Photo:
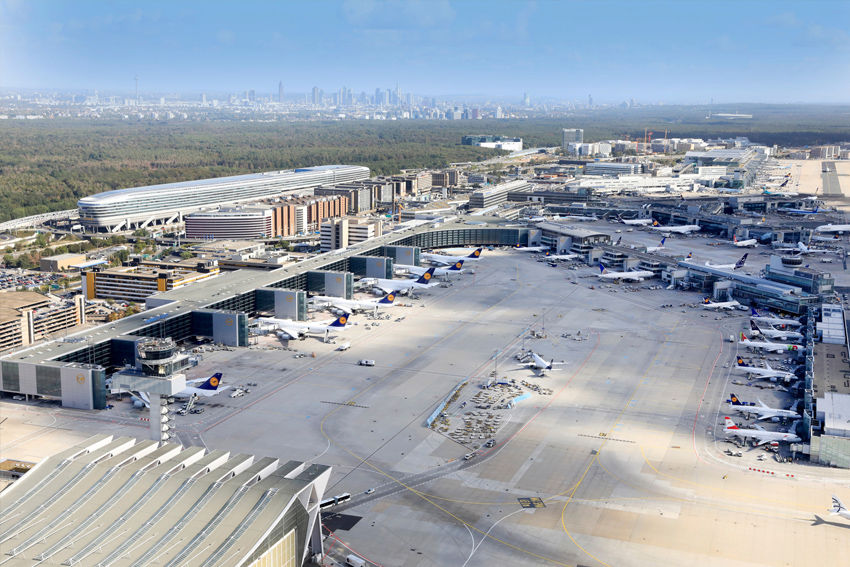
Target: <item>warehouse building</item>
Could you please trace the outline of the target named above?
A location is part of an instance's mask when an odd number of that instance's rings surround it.
[[[155,564],[165,567],[300,567],[323,554],[321,531],[320,506],[332,471],[328,466],[212,450],[99,434],[40,462],[0,494],[0,505],[6,517],[16,521],[0,524],[0,535],[7,561],[14,565],[124,565],[138,567]]]

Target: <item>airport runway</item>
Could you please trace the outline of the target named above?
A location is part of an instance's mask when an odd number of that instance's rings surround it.
[[[274,337],[264,337],[255,348],[209,351],[191,377],[223,370],[225,384],[257,383],[245,397],[218,396],[202,402],[204,414],[175,417],[180,440],[213,448],[324,463],[335,467],[327,497],[349,491],[353,499],[326,516],[332,558],[343,560],[349,548],[378,565],[625,565],[792,566],[825,564],[845,552],[849,529],[828,517],[829,494],[850,492],[850,473],[801,464],[777,463],[762,449],[742,449],[742,457],[725,456],[722,427],[729,392],[777,406],[791,404],[788,394],[731,383],[741,378],[730,371],[738,345],[724,340],[746,326],[746,312],[710,313],[697,306],[698,294],[646,288],[653,280],[629,286],[601,284],[594,268],[551,267],[520,251],[486,252],[474,275],[465,274],[448,287],[431,290],[390,311],[392,319],[366,331],[364,315],[341,339],[352,344],[346,352],[312,338],[289,345],[307,356],[298,359]],[[495,368],[498,376],[550,387],[552,395],[535,394],[500,414],[507,416],[492,449],[480,448],[478,457],[462,460],[484,440],[464,445],[424,425],[427,418],[458,381],[470,379],[449,413],[459,419],[458,404],[474,396]],[[106,426],[118,433],[146,434],[137,412],[124,402],[109,412],[52,411],[51,427],[95,432]],[[666,244],[672,256],[693,251],[697,261],[730,262],[744,251],[703,237],[671,237]],[[524,348],[569,364],[540,378],[521,368],[513,355]],[[656,245],[657,233],[621,232],[625,242]],[[622,230],[622,225],[577,223],[607,231]],[[376,367],[357,366],[360,358],[375,359]],[[757,255],[750,269],[757,271],[765,261]],[[546,334],[546,338],[529,339],[529,330]]]
[[[824,161],[822,164],[822,176],[823,196],[826,197],[841,197],[843,196],[836,167],[834,162]]]

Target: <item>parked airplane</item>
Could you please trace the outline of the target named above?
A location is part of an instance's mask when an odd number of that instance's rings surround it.
[[[338,297],[322,296],[314,296],[310,299],[312,303],[322,305],[330,305],[347,312],[368,311],[373,311],[382,308],[392,307],[394,304],[395,294],[391,292],[382,297],[377,299],[357,300],[350,300]]]
[[[846,232],[850,232],[850,224],[833,224],[829,223],[831,224],[822,225],[815,228],[815,232],[835,233],[842,234]]]
[[[803,209],[783,208],[780,207],[776,209],[776,213],[783,213],[795,215],[813,215],[822,214],[822,213],[817,206],[812,210]]]
[[[646,248],[646,252],[650,253],[653,252],[657,252],[663,250],[666,239],[666,237],[663,237],[659,245],[660,246],[648,247]]]
[[[803,346],[784,343],[777,343],[766,341],[753,341],[746,337],[742,331],[740,337],[739,344],[752,348],[760,348],[770,352],[775,352],[779,353],[787,351],[795,351],[800,350]]]
[[[459,260],[450,267],[446,268],[435,268],[433,274],[436,276],[447,276],[451,274],[460,274],[464,272],[463,268],[464,260]],[[410,273],[421,276],[429,270],[422,267],[401,264],[397,264],[395,267],[405,270]]]
[[[810,248],[803,243],[799,241],[795,247],[789,247],[777,248],[774,250],[781,252],[788,252],[802,254],[827,254],[832,252],[831,250],[814,248]]]
[[[666,233],[689,234],[701,230],[700,225],[674,225],[662,226],[657,221],[653,221],[653,225],[648,228]]]
[[[758,239],[749,239],[738,241],[737,236],[733,236],[733,245],[737,247],[758,247]]]
[[[639,270],[623,272],[610,272],[600,261],[599,265],[600,271],[599,277],[604,280],[623,281],[642,281],[646,278],[654,276],[654,272],[643,270]]]
[[[449,265],[461,260],[466,261],[466,262],[479,260],[482,252],[483,248],[479,247],[466,256],[453,256],[429,253],[421,253],[421,258],[426,260],[433,264],[440,265]]]
[[[574,259],[580,256],[577,254],[552,254],[548,252],[545,255],[546,259],[557,260],[569,260]]]
[[[765,361],[765,368],[746,365],[742,357],[737,357],[737,369],[745,372],[748,376],[755,376],[773,381],[776,381],[780,379],[786,382],[796,379],[795,373],[779,370],[775,370]]]
[[[595,215],[588,216],[576,215],[555,215],[552,220],[569,220],[583,222],[591,222],[599,220]]]
[[[208,378],[202,378],[187,380],[186,384],[197,384],[203,382],[198,386],[188,386],[183,390],[174,394],[170,397],[179,398],[187,398],[192,396],[207,397],[214,396],[230,388],[230,385],[220,386],[222,373],[216,373]],[[142,392],[130,393],[134,400],[133,405],[138,408],[145,407],[150,407],[150,401],[146,393]]]
[[[546,370],[553,370],[555,366],[559,366],[566,363],[562,361],[555,362],[554,359],[548,362],[533,351],[530,352],[531,360],[527,362],[521,363],[521,366],[532,369],[538,376],[544,376]]]
[[[437,283],[432,281],[436,268],[431,267],[427,270],[417,279],[384,279],[378,278],[375,282],[375,286],[387,293],[392,292],[407,293],[414,289],[423,289],[434,286]]]
[[[515,250],[529,252],[544,252],[550,250],[550,246],[522,246],[518,244],[514,248]]]
[[[837,496],[833,495],[832,498],[832,504],[831,515],[837,515],[845,519],[850,520],[850,512],[840,501]]]
[[[794,443],[798,443],[802,440],[797,435],[786,432],[778,432],[768,431],[758,425],[754,425],[755,429],[744,429],[739,427],[728,415],[725,419],[725,425],[724,429],[727,437],[737,437],[743,441],[750,439],[756,441],[756,446],[760,446],[768,443],[772,446],[776,447],[781,442]]]
[[[775,329],[769,326],[762,328],[754,321],[751,320],[750,325],[753,332],[761,335],[769,339],[777,339],[798,341],[802,341],[804,338],[802,334],[796,331],[787,331]]]
[[[622,219],[621,217],[620,221],[624,224],[632,226],[648,226],[654,222],[652,218],[634,219]]]
[[[705,266],[718,269],[729,269],[736,270],[742,268],[745,264],[748,257],[748,253],[745,253],[736,263],[732,264],[712,264],[706,261]]]
[[[735,300],[728,301],[722,302],[715,302],[711,301],[709,297],[705,297],[703,301],[702,307],[705,309],[719,309],[732,310],[736,308],[741,306],[741,304]]]
[[[773,408],[768,406],[758,399],[756,405],[747,404],[740,401],[733,392],[729,402],[730,408],[742,414],[746,417],[750,415],[756,415],[758,420],[762,420],[775,418],[792,419],[799,419],[800,415],[796,411]]]
[[[760,323],[764,323],[775,326],[777,325],[784,326],[788,326],[801,327],[802,325],[799,321],[795,319],[775,317],[763,316],[753,307],[751,310],[751,320]]]
[[[344,314],[336,319],[317,322],[310,322],[296,321],[288,319],[266,318],[258,318],[259,322],[273,326],[281,338],[299,339],[309,334],[324,334],[326,341],[331,331],[344,331],[350,315]]]

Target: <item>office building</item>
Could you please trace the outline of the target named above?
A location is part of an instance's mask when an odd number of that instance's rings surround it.
[[[214,260],[195,260],[184,262],[135,262],[121,267],[104,269],[94,268],[82,273],[83,289],[86,299],[108,299],[139,302],[154,294],[175,289],[218,275],[220,269]]]
[[[284,97],[284,87],[282,81],[280,81],[278,85],[278,103],[283,103]]]
[[[469,200],[469,208],[474,209],[486,208],[507,202],[508,193],[512,191],[518,191],[530,187],[530,184],[524,180],[515,180],[484,189],[480,189],[473,192]]]
[[[241,239],[246,240],[273,237],[273,212],[271,208],[260,208],[238,207],[236,208],[222,208],[216,211],[192,213],[184,217],[186,237],[190,239]]]
[[[116,231],[144,228],[153,224],[170,224],[182,220],[184,214],[206,208],[278,196],[285,193],[322,186],[330,186],[369,178],[369,169],[361,166],[329,165],[290,170],[190,181],[108,191],[80,199],[78,203],[81,225],[92,231]]]
[[[643,164],[639,163],[598,162],[590,162],[584,167],[584,175],[606,175],[611,176],[639,174],[643,172]]]
[[[41,257],[39,261],[39,267],[41,271],[56,272],[63,272],[68,271],[74,267],[86,263],[87,259],[85,254],[69,253],[57,255]]]
[[[300,567],[323,555],[320,508],[331,473],[329,466],[194,447],[103,434],[95,436],[44,459],[0,494],[0,507],[17,521],[0,524],[6,560],[20,566],[38,563],[54,565],[152,565],[224,567]]]
[[[54,336],[86,322],[86,310],[91,311],[92,307],[87,307],[82,295],[75,296],[73,300],[68,301],[34,292],[8,292],[0,294],[0,351],[26,346],[44,338]]]
[[[344,218],[328,219],[322,221],[320,234],[322,252],[339,249],[343,249],[363,241],[382,235],[382,225],[380,220],[345,217]]]
[[[522,138],[514,137],[508,137],[489,135],[468,135],[462,137],[462,145],[470,145],[504,150],[507,151],[521,151],[523,148],[523,142]]]
[[[570,144],[583,144],[583,129],[562,129],[562,147],[566,150]]]

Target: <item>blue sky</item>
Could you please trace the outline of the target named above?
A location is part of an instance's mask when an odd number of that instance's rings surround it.
[[[377,0],[276,2],[193,0],[0,0],[0,87],[132,89],[134,75],[139,75],[142,92],[273,92],[281,79],[288,92],[307,92],[315,85],[329,92],[344,84],[357,92],[399,85],[402,90],[434,95],[463,94],[520,98],[522,93],[565,100],[623,101],[704,103],[711,98],[718,102],[850,102],[850,1],[714,0],[705,2],[636,0],[619,1]]]

